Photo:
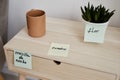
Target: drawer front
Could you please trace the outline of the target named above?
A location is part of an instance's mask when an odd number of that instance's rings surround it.
[[[40,76],[45,77],[51,80],[115,80],[116,76],[112,74],[102,72],[94,70],[93,70],[79,66],[69,64],[65,63],[60,63],[62,64],[58,65],[52,60],[41,58],[34,56],[32,56],[32,64],[33,68],[31,70],[17,67],[14,66],[13,61],[13,51],[6,51],[6,56],[9,69],[16,72],[21,73],[22,73],[35,76],[39,77]]]

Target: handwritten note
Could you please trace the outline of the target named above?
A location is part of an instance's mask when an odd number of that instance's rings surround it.
[[[89,25],[86,25],[85,29],[84,40],[86,42],[90,42],[103,43],[104,42],[104,38],[106,27],[104,26],[98,25],[100,26],[96,25],[98,26]]]
[[[48,55],[57,56],[67,57],[68,55],[68,53],[70,45],[68,44],[54,43],[52,43],[48,52]]]
[[[18,67],[30,69],[32,69],[32,57],[30,53],[25,52],[17,50],[14,50],[14,65]]]

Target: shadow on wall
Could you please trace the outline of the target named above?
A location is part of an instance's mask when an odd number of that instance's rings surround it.
[[[7,41],[7,36],[8,22],[8,0],[0,0],[0,73],[3,66],[5,59],[4,55],[3,46]]]

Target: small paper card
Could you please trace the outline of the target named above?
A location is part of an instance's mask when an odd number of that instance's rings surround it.
[[[96,25],[98,26],[94,25],[86,25],[85,30],[84,41],[86,42],[90,42],[103,43],[104,42],[104,38],[106,27],[104,26],[98,25],[100,26]]]
[[[30,53],[25,52],[17,50],[14,50],[14,64],[15,66],[29,69],[32,69],[32,57]]]
[[[67,57],[68,55],[68,53],[70,45],[66,44],[56,43],[52,43],[48,52],[48,55],[58,56]]]

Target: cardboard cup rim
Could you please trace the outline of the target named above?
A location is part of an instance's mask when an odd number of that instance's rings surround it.
[[[36,18],[38,18],[46,15],[45,11],[43,10],[35,9],[31,9],[33,10],[28,11],[26,14],[27,17]],[[43,12],[44,13],[39,16],[34,16],[28,15],[32,12],[35,11]]]

